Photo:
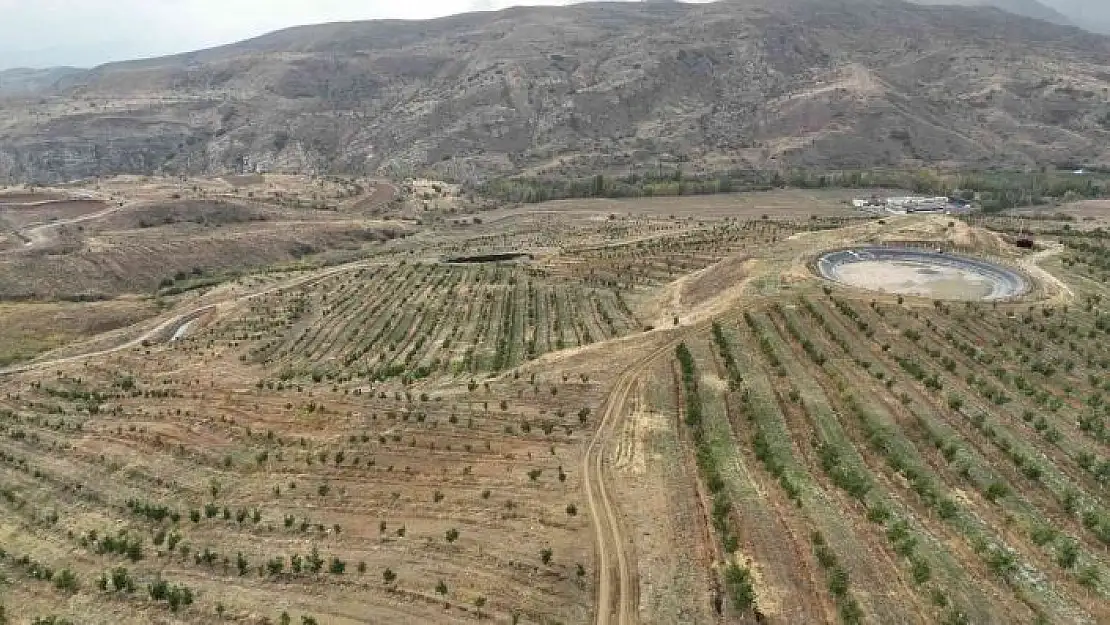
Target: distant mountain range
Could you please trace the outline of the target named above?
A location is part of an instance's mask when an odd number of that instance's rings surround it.
[[[1110,34],[1110,1],[1104,0],[1042,0],[1046,5],[1066,16],[1073,24],[1092,31]]]
[[[992,7],[1017,15],[1028,17],[1062,25],[1074,25],[1074,21],[1066,15],[1055,9],[1035,0],[908,0],[912,3],[925,5],[977,6]]]
[[[9,84],[51,84],[52,88],[0,104],[0,180],[62,180],[113,173],[216,173],[263,170],[436,175],[466,181],[513,174],[579,175],[600,171],[624,172],[666,164],[690,171],[737,168],[901,166],[925,163],[978,168],[1081,164],[1110,166],[1110,38],[985,7],[921,6],[894,0],[748,0],[709,4],[617,3],[518,8],[431,20],[354,22],[292,28],[228,46],[162,58],[8,78]]]
[[[0,96],[20,96],[31,95],[55,89],[67,78],[77,78],[87,72],[79,68],[61,67],[43,69],[31,69],[21,68],[5,70],[0,70]]]
[[[1074,25],[1093,32],[1110,34],[1110,0],[924,0],[908,0],[918,4],[933,5],[978,6],[992,7],[1018,15],[1064,25]]]

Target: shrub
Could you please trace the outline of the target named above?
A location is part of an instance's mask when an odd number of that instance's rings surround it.
[[[929,580],[931,576],[931,570],[927,562],[919,559],[914,559],[912,563],[912,574],[914,582],[919,585]]]
[[[67,593],[73,593],[77,591],[79,587],[78,579],[75,573],[68,568],[65,568],[54,575],[54,585],[60,590]]]
[[[1078,546],[1075,540],[1071,538],[1066,538],[1061,540],[1057,547],[1056,562],[1061,568],[1070,569],[1076,565],[1078,558]]]
[[[732,562],[725,570],[725,582],[734,607],[737,611],[745,612],[754,607],[755,601],[755,593],[751,581],[751,575],[749,570]]]
[[[998,499],[1009,494],[1009,487],[1003,482],[996,480],[989,484],[985,492],[985,496],[989,501],[994,502]]]

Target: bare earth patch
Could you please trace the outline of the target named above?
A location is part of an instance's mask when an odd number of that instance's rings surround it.
[[[984,276],[953,267],[940,267],[911,262],[864,261],[842,266],[838,274],[842,282],[853,286],[890,293],[929,297],[968,299],[983,299],[993,292],[993,283]]]

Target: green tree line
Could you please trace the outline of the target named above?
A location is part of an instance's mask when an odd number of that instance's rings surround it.
[[[968,200],[977,200],[987,212],[1059,201],[1110,197],[1110,174],[1095,172],[1077,174],[1070,170],[940,172],[923,169],[819,170],[798,169],[782,170],[732,170],[715,173],[688,174],[677,168],[669,171],[660,169],[644,173],[633,172],[623,176],[596,175],[584,177],[519,177],[496,179],[483,184],[478,190],[484,195],[509,202],[534,203],[552,200],[596,197],[613,198],[700,195],[723,193],[762,191],[780,188],[818,189],[822,188],[901,189],[928,195],[960,196]]]

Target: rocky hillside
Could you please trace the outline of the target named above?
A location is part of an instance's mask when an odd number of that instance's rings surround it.
[[[118,172],[218,173],[247,170],[410,174],[419,170],[464,180],[516,173],[575,173],[657,166],[659,162],[682,162],[687,170],[778,166],[853,167],[927,162],[982,167],[1065,163],[1110,164],[1110,38],[980,7],[917,6],[894,0],[742,0],[705,5],[666,3],[593,4],[469,14],[424,22],[380,21],[297,27],[233,45],[174,57],[108,65],[61,81],[52,96],[8,100],[0,105],[0,180],[62,180]]]

